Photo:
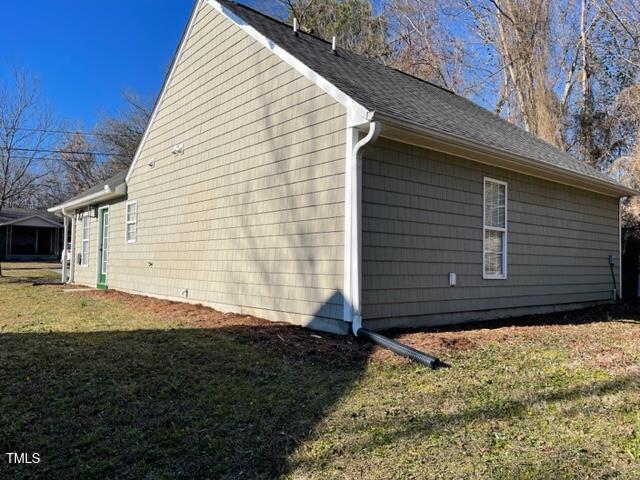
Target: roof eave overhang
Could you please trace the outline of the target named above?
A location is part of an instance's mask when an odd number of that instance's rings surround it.
[[[615,197],[637,196],[640,192],[617,183],[595,178],[575,172],[530,158],[521,156],[486,145],[471,141],[463,137],[413,124],[380,113],[376,111],[369,116],[371,121],[378,121],[383,125],[380,136],[402,142],[465,158],[476,162],[502,168],[535,177]]]
[[[45,222],[49,223],[56,228],[61,226],[60,222],[56,222],[55,220],[36,214],[37,215],[32,215],[25,217],[20,218],[9,221],[8,222],[0,223],[0,226],[16,225],[35,218],[38,218]]]
[[[102,190],[86,196],[57,205],[48,209],[49,212],[54,213],[65,211],[71,211],[88,206],[106,202],[126,196],[127,190],[126,183],[123,182],[114,187],[107,186]]]

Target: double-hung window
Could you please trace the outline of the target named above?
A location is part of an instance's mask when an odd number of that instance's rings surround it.
[[[507,183],[484,177],[483,220],[483,279],[507,279]]]
[[[89,213],[84,213],[82,217],[82,228],[81,247],[81,251],[80,266],[88,266],[89,262],[90,228],[90,223],[91,219]]]
[[[128,243],[132,243],[136,242],[137,232],[137,201],[133,201],[126,204],[126,240]]]

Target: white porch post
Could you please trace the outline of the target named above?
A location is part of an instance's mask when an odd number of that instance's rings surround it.
[[[74,282],[75,272],[75,264],[76,250],[75,246],[76,242],[76,212],[74,211],[71,217],[71,256],[70,263],[69,282],[72,283]]]
[[[62,283],[66,283],[67,277],[67,249],[66,249],[68,233],[68,218],[65,216],[63,216],[63,226],[64,224],[63,232],[62,265],[62,270],[61,279]]]

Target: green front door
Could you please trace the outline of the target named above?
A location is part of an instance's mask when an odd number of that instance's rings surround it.
[[[107,288],[107,276],[108,254],[109,223],[109,212],[108,208],[100,209],[99,220],[99,232],[98,269],[98,281],[97,288]]]

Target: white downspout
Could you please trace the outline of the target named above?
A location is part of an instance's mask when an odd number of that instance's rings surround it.
[[[357,332],[362,327],[361,306],[361,277],[362,233],[362,148],[367,144],[376,140],[380,131],[380,126],[378,122],[370,121],[368,134],[362,139],[358,141],[358,129],[354,127],[347,127],[347,144],[345,174],[345,226],[344,265],[344,304],[343,313],[344,321],[351,321],[353,334],[357,336]]]
[[[62,211],[63,215],[71,220],[71,257],[70,262],[68,283],[73,283],[75,275],[75,244],[76,228],[75,215],[70,215],[66,212],[63,206]],[[66,250],[66,243],[65,248]]]

